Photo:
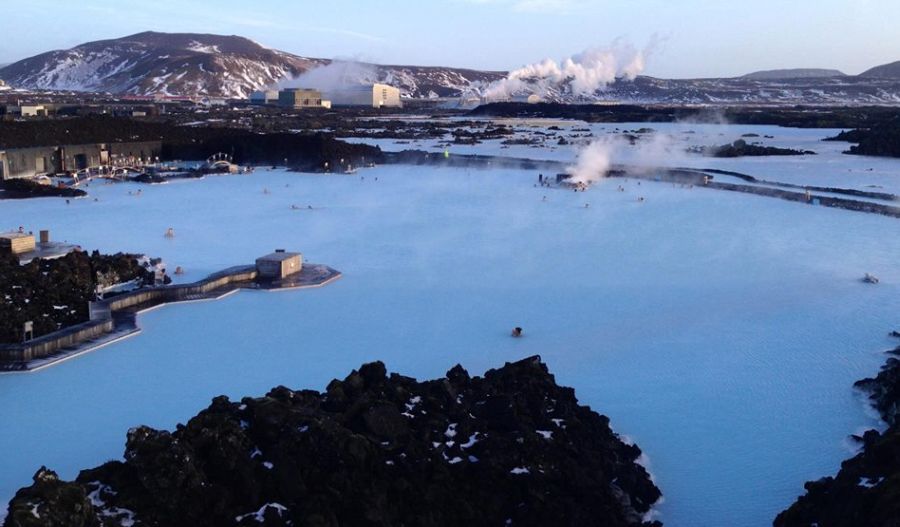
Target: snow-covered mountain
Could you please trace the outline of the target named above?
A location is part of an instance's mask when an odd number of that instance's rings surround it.
[[[321,63],[317,60],[297,56],[266,48],[244,37],[197,34],[173,34],[145,32],[118,39],[91,42],[66,50],[51,51],[11,64],[0,70],[0,77],[12,86],[30,89],[89,91],[136,94],[245,96],[282,78],[298,74]]]
[[[85,91],[149,95],[175,95],[194,96],[203,95],[240,98],[284,80],[292,78],[314,67],[329,64],[330,60],[303,57],[268,48],[243,37],[204,34],[144,32],[126,37],[85,43],[67,50],[50,51],[0,68],[0,77],[13,87],[29,89]],[[407,97],[451,96],[458,94],[461,88],[473,82],[488,82],[501,77],[503,73],[436,67],[366,65],[367,80],[388,82],[399,87]]]
[[[446,97],[458,97],[471,90],[472,86],[485,85],[505,77],[506,72],[484,71],[460,68],[416,66],[380,65],[372,65],[376,73],[373,80],[394,86],[400,89],[402,93],[409,97],[423,98]]]
[[[142,95],[165,95],[245,97],[252,91],[278,85],[319,66],[333,66],[345,83],[383,82],[399,87],[403,96],[413,98],[462,97],[476,103],[489,84],[505,77],[507,72],[485,71],[445,67],[360,64],[344,67],[327,59],[303,57],[268,48],[243,37],[200,34],[146,32],[122,38],[91,42],[66,50],[51,51],[0,68],[0,78],[14,88],[103,92]],[[572,90],[570,79],[551,85],[536,79],[522,79],[526,86],[512,96],[523,98],[536,91],[543,100],[562,102],[590,102],[606,100],[637,103],[698,104],[900,104],[900,78],[893,63],[858,76],[844,76],[833,70],[784,70],[758,73],[736,78],[668,79],[640,76],[631,81],[619,80],[588,95]],[[324,87],[334,75],[326,67],[302,77],[288,85]]]

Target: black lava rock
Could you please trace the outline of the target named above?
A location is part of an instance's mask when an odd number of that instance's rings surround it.
[[[88,195],[84,190],[68,187],[60,187],[49,185],[44,185],[32,180],[23,178],[13,178],[15,179],[0,180],[0,198],[13,199],[20,199],[38,197],[57,197],[74,198]]]
[[[138,262],[137,255],[121,253],[106,255],[95,251],[90,254],[80,251],[73,251],[60,258],[52,259],[35,259],[24,265],[20,265],[17,256],[9,254],[0,254],[0,303],[0,344],[21,342],[24,321],[33,321],[34,337],[89,320],[89,302],[95,300],[98,285],[136,280],[142,285],[152,285],[154,278],[152,272],[146,269]]]
[[[699,146],[690,148],[688,151],[712,157],[729,158],[751,156],[775,156],[798,155],[815,155],[815,151],[783,148],[753,144],[748,143],[742,139],[738,139],[732,143],[718,146]]]
[[[444,378],[423,382],[387,372],[382,362],[367,364],[341,381],[331,381],[325,393],[277,387],[261,398],[245,398],[239,403],[218,396],[207,409],[171,433],[140,426],[129,431],[124,458],[81,473],[73,483],[36,477],[34,485],[20,490],[10,504],[6,527],[66,525],[104,526],[128,524],[138,526],[261,525],[330,526],[584,525],[621,526],[649,525],[642,518],[661,495],[644,468],[635,462],[642,451],[623,442],[609,427],[608,419],[577,403],[573,389],[560,387],[537,356],[473,377],[457,365]]]
[[[777,527],[785,527],[817,525],[821,527],[895,527],[900,525],[900,411],[900,360],[891,356],[876,378],[858,381],[854,386],[868,393],[875,407],[889,427],[883,434],[871,429],[861,437],[855,437],[862,445],[861,453],[843,462],[837,475],[806,483],[806,494],[778,516],[773,524]],[[888,353],[895,355],[900,354],[900,347]]]

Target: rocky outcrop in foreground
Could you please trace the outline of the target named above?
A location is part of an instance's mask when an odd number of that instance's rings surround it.
[[[802,496],[788,509],[780,514],[774,522],[776,527],[785,527],[817,525],[821,527],[895,527],[900,525],[900,361],[896,357],[900,352],[900,347],[888,352],[893,355],[875,378],[858,381],[855,386],[868,393],[873,404],[889,427],[883,434],[871,429],[860,438],[862,449],[858,455],[842,463],[841,469],[835,477],[828,477],[805,484],[806,495]]]
[[[21,489],[11,502],[5,526],[207,525],[279,525],[312,526],[363,525],[587,525],[620,526],[649,525],[642,518],[661,495],[637,460],[642,451],[611,432],[608,419],[577,403],[573,389],[559,386],[537,356],[473,377],[458,365],[440,379],[422,382],[396,374],[387,375],[382,362],[366,364],[342,381],[332,380],[324,393],[276,387],[263,397],[233,402],[220,395],[209,407],[171,433],[140,426],[128,432],[124,459],[81,472],[74,482],[62,482],[51,470],[40,468],[31,486]]]

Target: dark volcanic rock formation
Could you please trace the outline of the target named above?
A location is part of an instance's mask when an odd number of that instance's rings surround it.
[[[0,181],[0,199],[20,199],[36,197],[79,197],[84,196],[87,194],[84,190],[68,187],[58,187],[50,185],[44,185],[37,182],[22,178],[17,178]]]
[[[900,157],[900,116],[893,119],[876,125],[870,128],[860,128],[841,132],[838,135],[825,140],[854,142],[859,144],[850,147],[845,153],[849,154],[894,157]]]
[[[62,482],[44,467],[36,474],[34,484],[20,490],[12,501],[5,527],[67,525],[101,526],[122,524],[179,526],[220,525],[386,526],[391,525],[600,525],[613,527],[643,524],[642,516],[661,495],[637,460],[641,450],[625,443],[609,429],[608,419],[577,403],[573,389],[559,386],[537,356],[473,377],[458,365],[440,379],[422,382],[396,374],[387,375],[383,363],[368,363],[342,381],[332,380],[324,393],[276,387],[263,397],[233,402],[221,395],[208,408],[172,433],[139,426],[128,432],[124,463],[116,460],[80,473],[75,482]]]
[[[817,525],[821,527],[894,527],[900,525],[900,360],[891,356],[876,378],[858,381],[856,386],[869,394],[871,400],[889,426],[883,434],[871,429],[861,438],[862,450],[858,455],[842,463],[840,470],[836,476],[823,478],[805,485],[806,495],[800,497],[792,506],[777,517],[774,523],[776,527],[785,527]],[[899,347],[888,353],[897,356],[900,352]]]
[[[105,255],[95,251],[90,254],[80,251],[74,251],[60,258],[50,259],[37,258],[24,265],[20,265],[18,257],[10,254],[0,254],[0,320],[0,344],[21,342],[23,326],[26,321],[32,321],[35,337],[89,320],[89,302],[96,300],[97,287],[136,280],[139,285],[153,285],[154,274],[139,263],[136,255],[121,253]]]
[[[711,157],[727,158],[751,156],[776,156],[799,155],[815,155],[815,152],[807,150],[800,150],[760,145],[748,143],[743,139],[739,139],[730,144],[716,146],[694,147],[688,151]]]
[[[735,102],[735,106],[716,108],[694,108],[676,104],[651,106],[626,104],[611,105],[543,103],[533,104],[513,102],[486,103],[470,111],[469,115],[475,117],[505,117],[575,119],[590,122],[624,123],[631,122],[664,122],[687,121],[702,123],[717,123],[723,120],[735,124],[770,124],[788,127],[811,128],[846,128],[869,127],[895,119],[900,113],[897,108],[877,106],[863,107],[809,107],[799,106],[772,108],[747,107]]]

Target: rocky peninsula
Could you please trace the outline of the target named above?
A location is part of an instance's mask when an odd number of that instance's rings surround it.
[[[857,144],[851,146],[845,153],[849,154],[891,157],[900,157],[900,117],[868,128],[860,128],[843,131],[837,135],[825,140],[836,141],[844,141]]]
[[[711,146],[700,146],[689,148],[688,151],[710,157],[724,158],[728,158],[752,156],[780,156],[803,155],[815,155],[815,151],[775,147],[756,144],[748,143],[743,139],[738,139],[732,143],[723,145]]]
[[[124,461],[112,461],[80,473],[74,481],[64,481],[46,467],[37,471],[32,485],[20,490],[11,502],[5,527],[68,525],[95,526],[128,525],[283,525],[326,526],[349,525],[550,525],[659,526],[644,519],[661,494],[638,461],[641,449],[625,442],[609,428],[609,419],[578,403],[573,389],[559,386],[539,357],[531,357],[472,377],[458,364],[439,379],[423,382],[391,372],[380,362],[365,364],[341,381],[333,379],[324,392],[276,387],[264,396],[234,402],[223,396],[172,433],[141,426],[128,430]]]
[[[50,185],[46,185],[27,179],[16,179],[0,180],[0,199],[20,199],[38,197],[56,197],[73,198],[82,197],[88,194],[84,190],[67,187],[58,187]]]

